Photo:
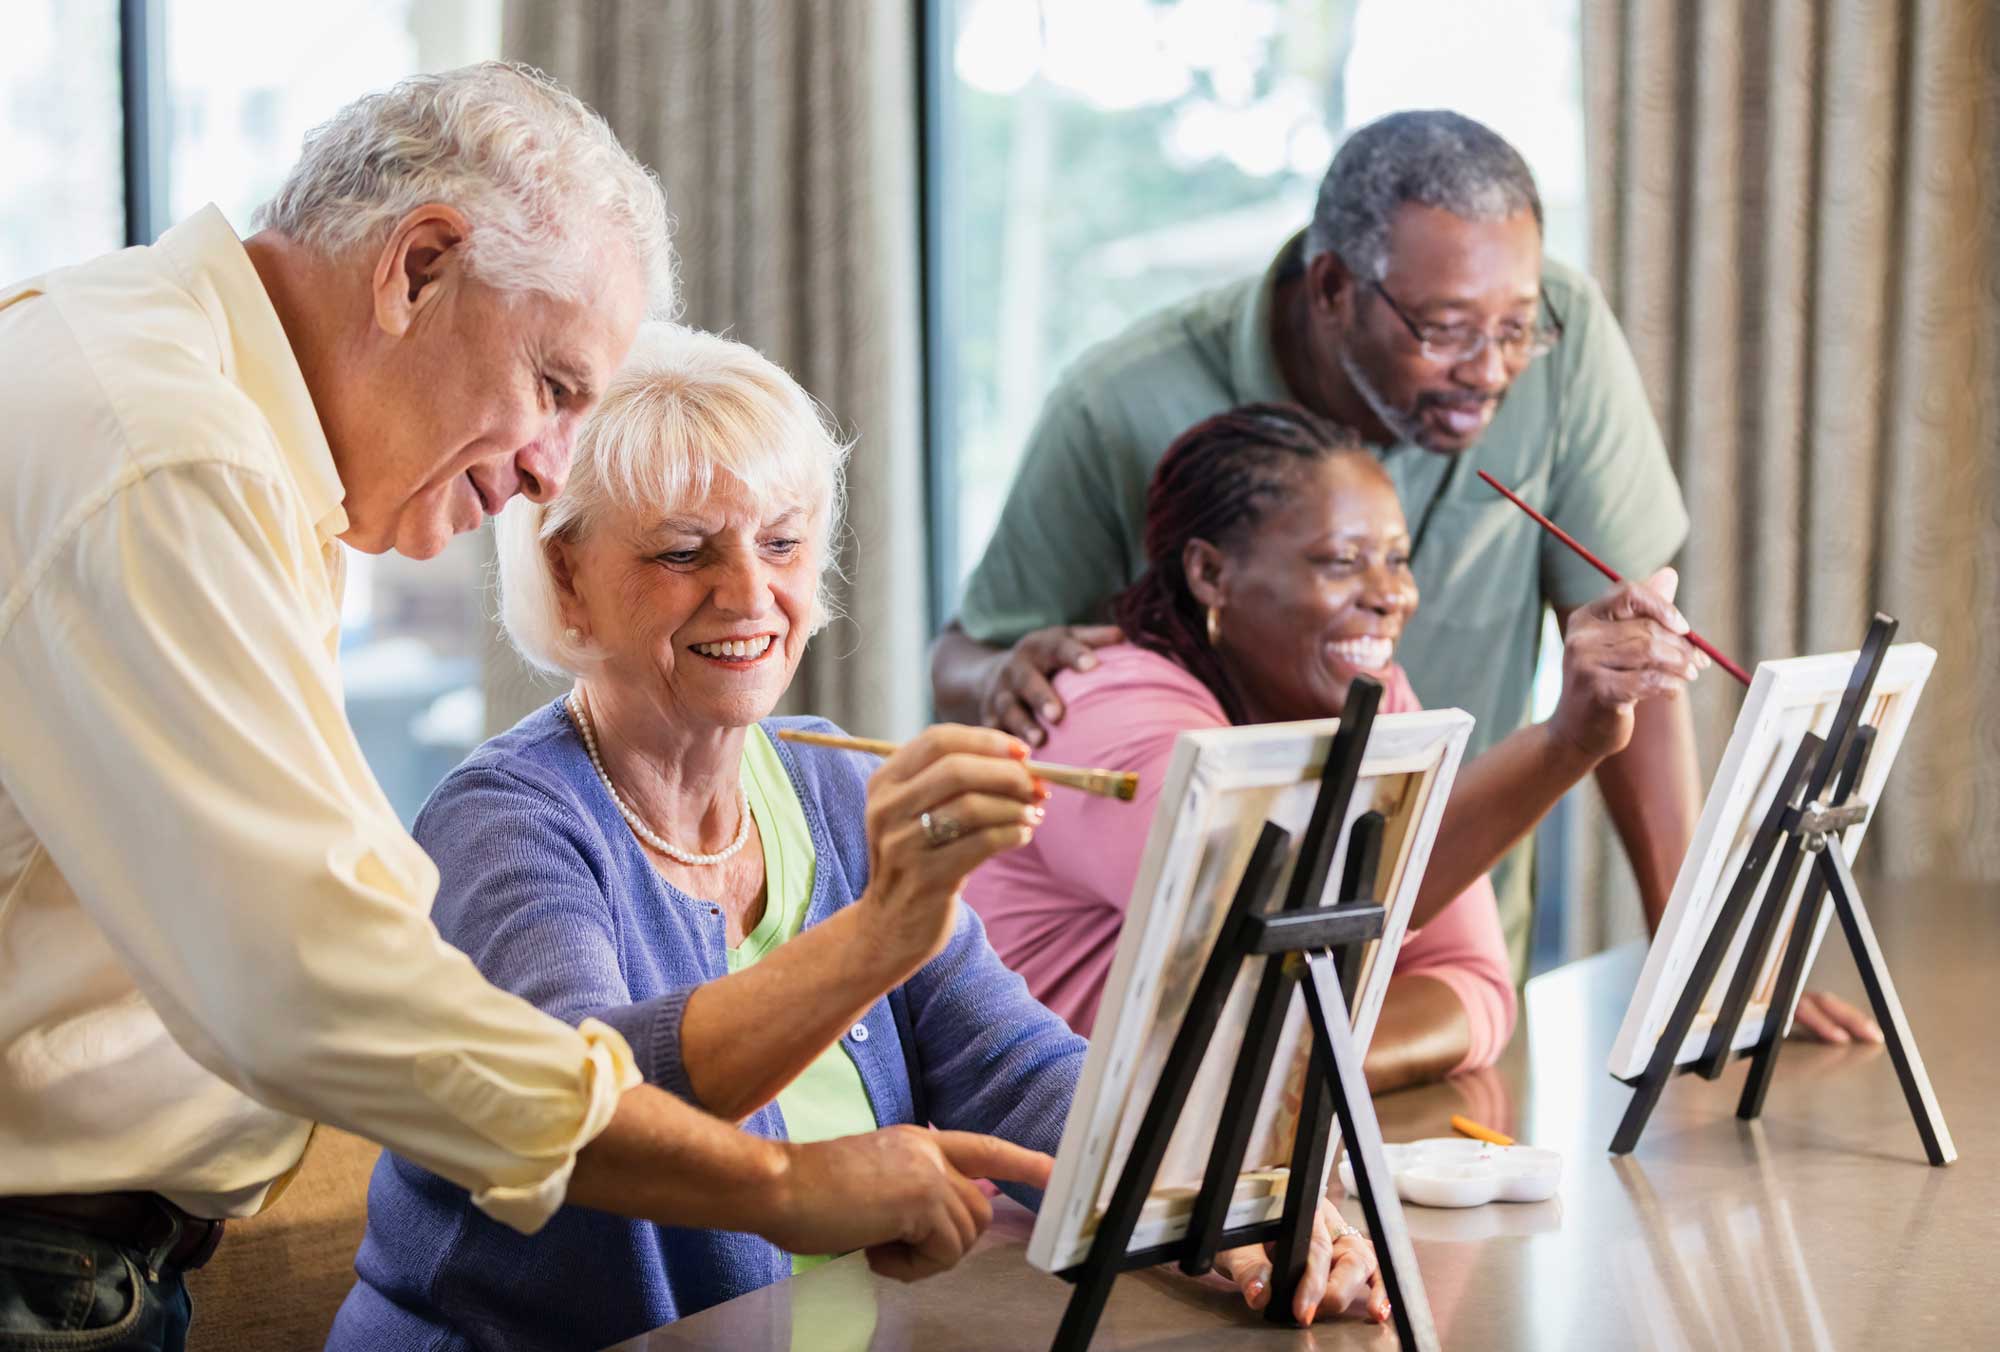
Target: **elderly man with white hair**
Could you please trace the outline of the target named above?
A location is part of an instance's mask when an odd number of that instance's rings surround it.
[[[348,106],[320,129],[248,240],[210,206],[158,241],[0,290],[0,842],[0,1346],[179,1349],[190,1317],[182,1272],[206,1259],[224,1218],[252,1214],[276,1199],[318,1119],[368,1136],[462,1188],[487,1217],[532,1232],[568,1201],[670,1224],[752,1231],[804,1252],[877,1245],[880,1265],[910,1276],[956,1261],[985,1213],[970,1173],[1039,1181],[1048,1160],[1002,1142],[902,1131],[792,1147],[751,1136],[642,1082],[629,1040],[603,1021],[564,1021],[488,984],[427,918],[438,872],[397,821],[345,721],[336,657],[343,545],[426,558],[518,494],[542,503],[562,488],[576,426],[625,356],[646,310],[672,304],[667,219],[660,188],[586,107],[534,72],[493,63],[411,80]]]
[[[487,977],[567,1022],[596,1018],[624,1033],[647,1080],[773,1140],[810,1141],[903,1124],[985,1133],[1040,1151],[1059,1143],[1086,1045],[1000,961],[959,892],[977,865],[1027,842],[1046,816],[1071,810],[1027,771],[1025,743],[990,728],[933,726],[887,759],[785,740],[787,730],[836,731],[820,719],[770,717],[828,611],[821,586],[838,533],[842,445],[792,378],[747,346],[670,324],[649,324],[579,436],[573,482],[552,505],[528,504],[499,523],[502,617],[528,658],[573,680],[572,688],[475,752],[435,790],[414,831],[440,868],[436,923]],[[433,1352],[591,1352],[813,1265],[830,1251],[570,1210],[530,1237],[476,1214],[461,1191],[414,1162],[385,1155],[376,1169],[356,1285],[335,1324],[328,1352],[419,1346]],[[1371,1251],[1328,1205],[1295,1315],[1387,1314]],[[1217,1260],[1253,1303],[1269,1296],[1262,1255],[1239,1249]]]

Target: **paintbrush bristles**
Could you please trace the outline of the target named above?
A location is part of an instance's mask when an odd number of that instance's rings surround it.
[[[1033,775],[1048,782],[1120,801],[1133,801],[1139,782],[1137,773],[1075,767],[1028,761],[1025,768]],[[887,757],[899,749],[898,744],[884,740],[833,735],[794,729],[781,729],[778,735],[784,740],[839,749],[852,750]]]
[[[1136,795],[1138,780],[1136,773],[1094,769],[1084,770],[1029,761],[1026,767],[1031,773],[1044,780],[1122,801],[1132,801]]]

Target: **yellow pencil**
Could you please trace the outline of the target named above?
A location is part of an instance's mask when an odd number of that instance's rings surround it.
[[[1138,785],[1137,773],[1056,765],[1029,761],[1026,766],[1030,773],[1048,782],[1123,801],[1131,801],[1135,796]],[[898,743],[877,739],[838,736],[785,728],[778,733],[782,739],[801,743],[862,752],[887,757],[899,749]]]
[[[1462,1116],[1454,1114],[1450,1119],[1450,1125],[1457,1132],[1468,1137],[1499,1146],[1511,1146],[1516,1144],[1514,1138],[1493,1130]]]

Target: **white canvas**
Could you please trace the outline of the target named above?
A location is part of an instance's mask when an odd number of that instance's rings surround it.
[[[1610,1058],[1611,1074],[1628,1080],[1644,1071],[1788,765],[1806,733],[1824,735],[1830,728],[1859,653],[1848,652],[1766,662],[1758,665]],[[1861,721],[1877,729],[1876,742],[1856,796],[1859,802],[1876,805],[1937,654],[1925,644],[1905,643],[1889,648]],[[1801,868],[1785,901],[1786,908],[1732,1044],[1732,1051],[1753,1046],[1761,1037],[1796,911],[1812,870]],[[1750,911],[1747,915],[1676,1057],[1676,1065],[1699,1060],[1748,937]],[[1868,824],[1863,821],[1840,836],[1846,857],[1852,863]],[[1808,961],[1815,955],[1834,907],[1822,906]],[[1794,1010],[1780,1014],[1788,1030]]]
[[[1179,736],[1157,808],[1050,1186],[1030,1243],[1029,1262],[1047,1271],[1063,1271],[1085,1257],[1248,858],[1267,818],[1292,833],[1291,855],[1273,895],[1284,896],[1338,721],[1322,720],[1188,732]],[[1375,955],[1397,951],[1473,720],[1458,709],[1377,716],[1321,903],[1336,900],[1350,825],[1364,811],[1381,810],[1386,818],[1375,895],[1387,909],[1383,935],[1365,955],[1354,1025],[1358,1048],[1367,1047],[1393,964]],[[1265,959],[1250,959],[1239,972],[1129,1247],[1137,1250],[1184,1235]],[[1227,1225],[1243,1225],[1280,1211],[1307,1042],[1304,1003],[1294,991]]]

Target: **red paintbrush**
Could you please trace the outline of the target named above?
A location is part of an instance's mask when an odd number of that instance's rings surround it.
[[[1625,580],[1574,538],[1484,470],[1478,470],[1477,474],[1485,482],[1512,502],[1615,584],[1622,584]],[[1728,673],[1748,687],[1751,678],[1744,670],[1697,633],[1691,631],[1685,636],[1691,644],[1706,654]]]

